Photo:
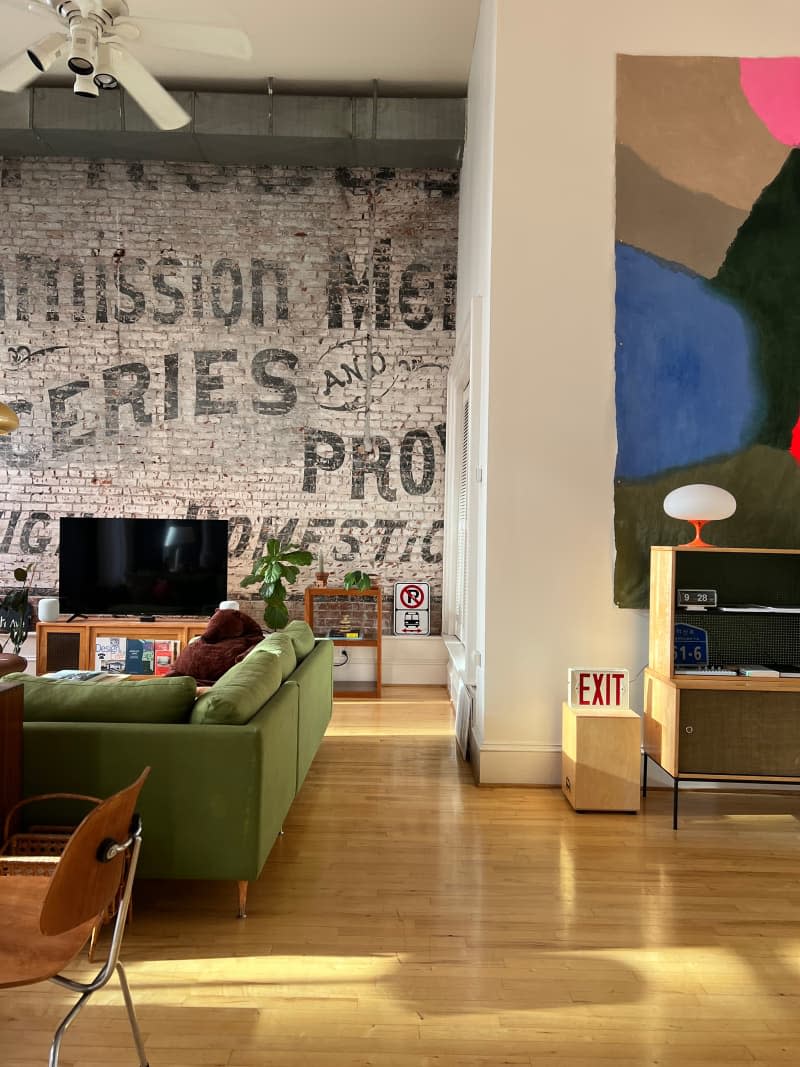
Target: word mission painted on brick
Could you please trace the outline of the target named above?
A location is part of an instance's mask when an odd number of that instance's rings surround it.
[[[345,570],[367,568],[388,583],[410,572],[440,592],[447,372],[454,342],[457,185],[453,174],[424,171],[359,171],[54,160],[4,161],[0,194],[0,397],[20,414],[20,430],[0,441],[0,460],[9,477],[0,491],[0,567],[9,572],[17,560],[37,555],[43,591],[57,581],[58,518],[66,514],[224,517],[230,521],[230,569],[232,590],[271,536],[303,544]]]

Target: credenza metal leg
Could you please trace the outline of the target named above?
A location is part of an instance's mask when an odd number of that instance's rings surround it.
[[[679,785],[679,777],[674,777],[673,800],[673,830],[678,830],[678,807]]]
[[[642,785],[642,793],[643,797],[647,797],[647,782],[648,758],[646,750],[643,754],[643,762]]]

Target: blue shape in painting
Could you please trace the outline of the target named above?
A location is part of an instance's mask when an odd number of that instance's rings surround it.
[[[616,410],[618,449],[616,475],[623,479],[639,479],[739,451],[750,443],[759,407],[760,386],[754,367],[754,340],[746,318],[733,304],[712,290],[704,277],[620,243],[616,254]]]

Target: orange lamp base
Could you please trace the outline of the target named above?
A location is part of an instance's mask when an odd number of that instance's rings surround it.
[[[710,520],[694,519],[687,520],[693,524],[695,531],[695,536],[693,540],[684,544],[680,547],[714,547],[702,539],[701,534],[701,530],[705,524]]]

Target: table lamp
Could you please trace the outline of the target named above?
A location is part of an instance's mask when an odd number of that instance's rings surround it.
[[[691,523],[695,529],[695,538],[681,547],[711,547],[701,538],[701,530],[707,522],[727,518],[734,514],[736,507],[736,500],[731,493],[717,486],[702,483],[683,486],[671,491],[665,498],[663,503],[664,511],[670,516],[677,519],[683,519]]]

